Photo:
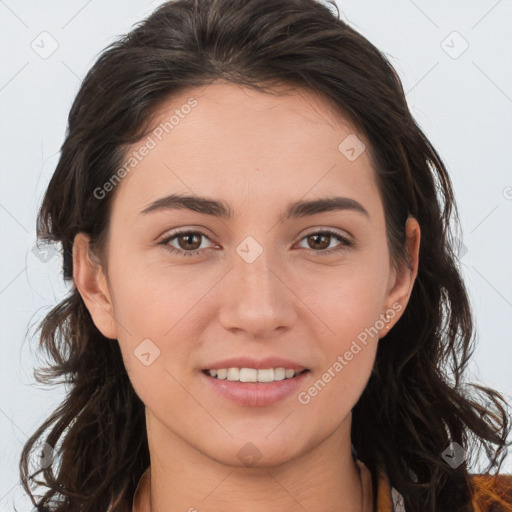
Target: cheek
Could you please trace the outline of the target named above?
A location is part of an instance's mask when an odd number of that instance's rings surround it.
[[[315,368],[308,383],[298,398],[298,402],[306,407],[311,414],[320,414],[329,419],[325,425],[337,423],[353,408],[359,399],[370,377],[375,360],[378,343],[378,337],[373,334],[371,328],[360,329],[362,314],[359,318],[347,316],[347,322],[335,326],[339,329],[337,335],[329,340],[324,340],[320,348],[323,364]]]
[[[196,272],[188,271],[180,266],[167,263],[162,255],[153,262],[145,256],[143,252],[127,251],[132,256],[121,258],[122,249],[119,249],[117,258],[118,264],[112,265],[111,278],[114,294],[114,305],[116,317],[128,331],[139,336],[148,336],[152,335],[160,338],[197,302],[207,285],[201,275]],[[113,250],[112,262],[116,260]]]
[[[342,348],[349,340],[357,338],[359,334],[373,327],[383,311],[383,305],[385,294],[386,277],[378,265],[367,264],[367,260],[355,265],[351,265],[333,272],[320,279],[316,279],[315,287],[303,287],[301,296],[308,305],[329,328],[329,335],[331,339],[329,346]]]
[[[310,292],[304,300],[328,328],[321,331],[328,335],[321,335],[317,332],[318,351],[322,364],[316,368],[314,378],[304,397],[304,402],[310,401],[311,406],[333,417],[349,411],[354,406],[364,389],[372,371],[378,345],[378,333],[383,326],[381,318],[384,286],[385,281],[382,277],[378,266],[364,265],[357,269],[353,267],[348,271],[341,271],[334,279],[330,279],[329,286],[325,293]],[[338,404],[341,409],[331,408],[332,404]]]
[[[171,378],[164,370],[168,369],[173,375],[179,373],[181,378],[185,377],[183,368],[190,368],[196,342],[200,337],[197,333],[202,329],[206,316],[198,314],[203,306],[202,299],[213,285],[206,276],[171,265],[153,264],[144,262],[142,257],[119,259],[119,264],[113,265],[110,274],[113,293],[113,301],[119,341],[126,369],[130,374],[135,388],[143,386],[151,387],[153,391],[158,388],[158,384]]]

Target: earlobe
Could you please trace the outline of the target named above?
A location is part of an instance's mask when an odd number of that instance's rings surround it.
[[[90,241],[88,236],[84,233],[78,233],[75,237],[73,245],[73,281],[85,304],[90,313],[95,325],[105,337],[112,339],[117,339],[117,334],[116,323],[114,315],[114,311],[104,272],[99,262],[92,260],[90,252]]]
[[[398,313],[389,315],[389,320],[383,332],[387,333],[398,320],[408,303],[418,271],[419,257],[419,251],[421,236],[420,226],[414,217],[409,216],[405,225],[407,251],[409,262],[409,266],[405,264],[397,271],[392,271],[392,278],[387,299],[388,309]]]

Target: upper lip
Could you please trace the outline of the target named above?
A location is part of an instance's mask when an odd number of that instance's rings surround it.
[[[261,359],[257,359],[248,356],[231,358],[213,362],[202,370],[232,368],[243,368],[266,369],[282,367],[286,369],[292,369],[299,372],[305,370],[305,367],[287,359],[279,357],[268,357]]]

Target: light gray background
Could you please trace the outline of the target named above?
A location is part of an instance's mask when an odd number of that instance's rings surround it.
[[[455,1],[397,0],[380,2],[349,0],[337,2],[345,19],[387,55],[401,77],[413,114],[443,158],[452,177],[461,217],[463,271],[475,313],[479,341],[467,379],[496,388],[512,403],[512,273],[511,269],[512,253],[512,65],[512,2],[508,0]],[[41,197],[56,165],[65,130],[68,112],[81,80],[101,50],[163,2],[138,0],[112,1],[28,1],[0,0],[0,29],[2,60],[0,75],[1,140],[0,163],[0,314],[1,330],[0,387],[0,511],[31,509],[18,480],[18,463],[21,446],[63,398],[64,389],[42,390],[32,377],[37,341],[33,337],[34,327],[67,290],[60,278],[60,256],[43,263],[31,251],[35,238],[35,220]],[[505,469],[512,473],[512,460],[508,460]],[[50,56],[52,45],[59,45]]]

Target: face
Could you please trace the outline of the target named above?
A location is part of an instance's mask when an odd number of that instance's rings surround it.
[[[298,91],[276,96],[229,84],[216,84],[189,90],[160,106],[153,133],[129,150],[135,159],[115,191],[108,244],[108,282],[99,274],[90,274],[75,241],[75,277],[95,322],[106,337],[118,339],[130,380],[154,421],[162,429],[215,460],[241,466],[240,449],[250,441],[261,456],[259,464],[278,464],[315,447],[345,425],[371,374],[379,338],[386,334],[384,315],[389,312],[391,329],[406,305],[416,273],[393,271],[386,241],[384,212],[370,158],[368,141],[322,99],[310,92]],[[203,369],[215,369],[222,360],[244,357],[260,362],[267,358],[285,359],[264,368],[297,366],[308,370],[299,377],[272,384],[230,383],[207,376]],[[419,227],[411,221],[407,226],[414,266],[419,242]],[[155,202],[170,195],[191,196],[197,204],[166,201]],[[266,397],[243,390],[243,386],[270,386]],[[347,198],[335,207],[326,208],[322,199]],[[226,393],[240,391],[239,401]],[[198,208],[199,197],[211,202]],[[317,202],[310,207],[293,204]]]

